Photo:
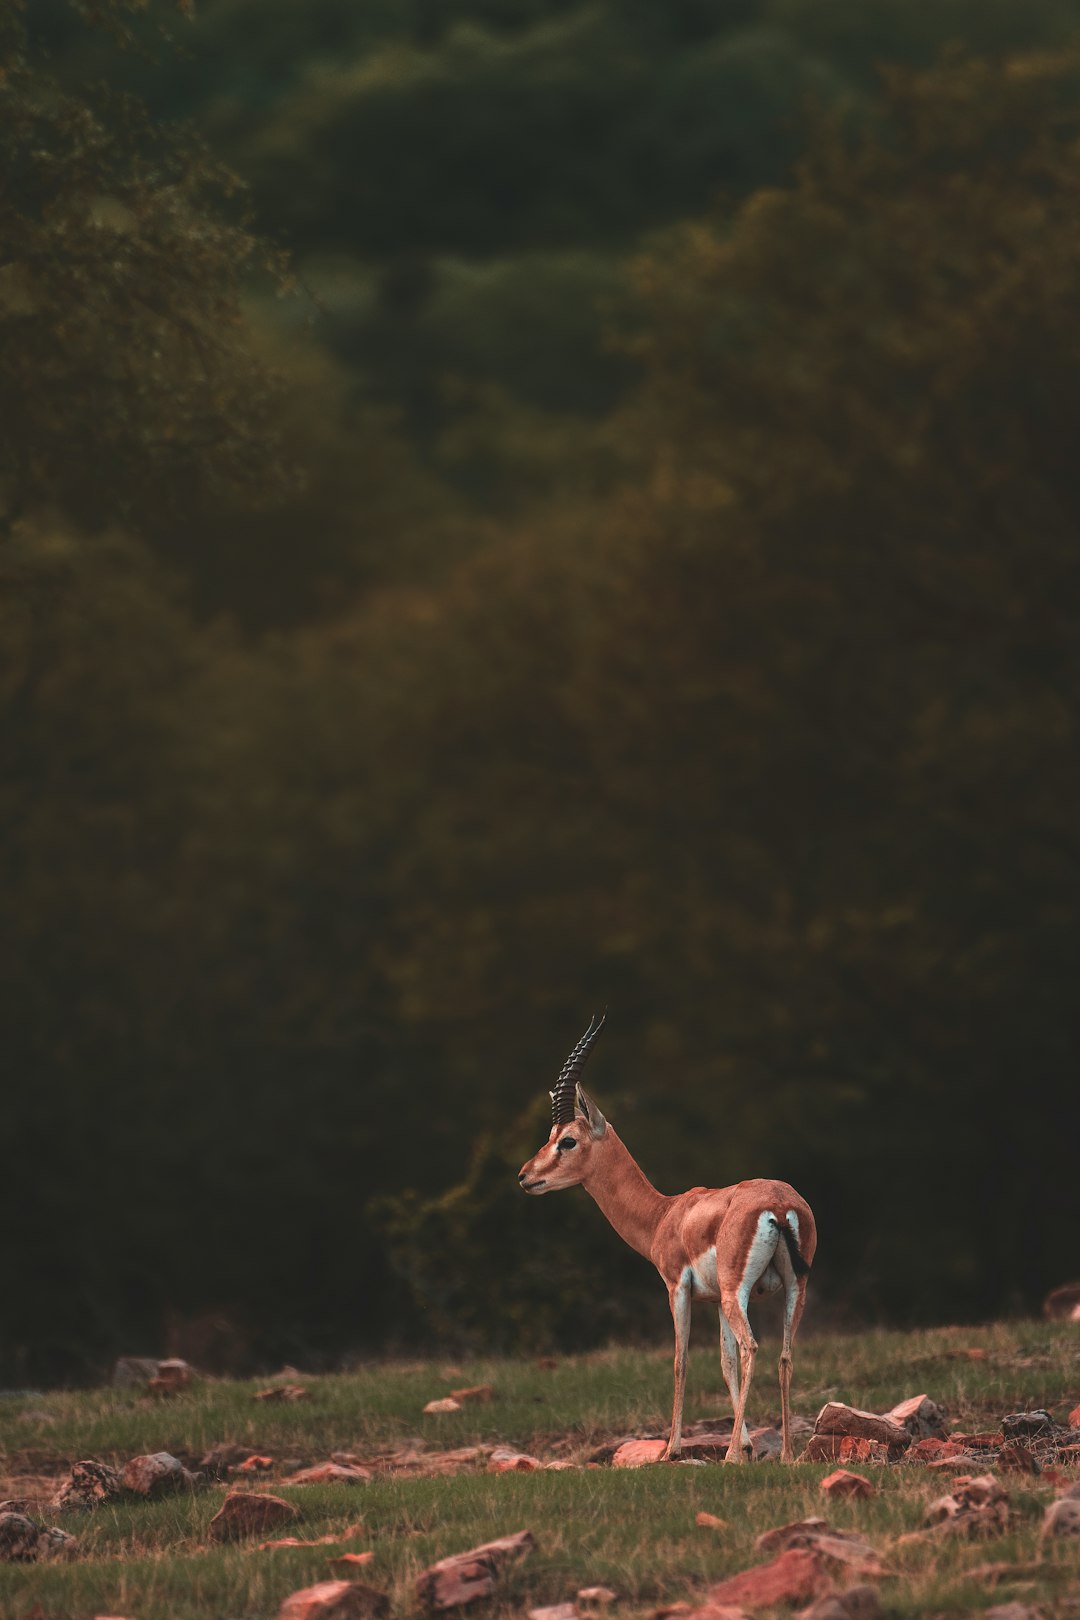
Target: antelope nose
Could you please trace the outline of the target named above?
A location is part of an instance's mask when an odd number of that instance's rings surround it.
[[[526,1172],[522,1171],[519,1175],[518,1179],[520,1184],[524,1184],[526,1180]]]

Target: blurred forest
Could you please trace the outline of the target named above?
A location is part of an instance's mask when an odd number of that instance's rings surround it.
[[[845,1320],[941,1321],[1030,1308],[1075,1272],[1080,836],[1080,0],[202,0],[201,5],[4,0],[0,30],[0,1030],[4,1062],[6,1283],[0,1376],[17,1380],[89,1377],[114,1354],[173,1349],[222,1367],[427,1344],[537,1347],[664,1331],[663,1291],[582,1194],[528,1202],[515,1172],[548,1131],[547,1089],[595,1007],[610,1008],[589,1089],[663,1191],[771,1174],[792,1179],[818,1213],[817,1307]]]

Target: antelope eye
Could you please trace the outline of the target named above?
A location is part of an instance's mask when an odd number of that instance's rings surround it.
[[[571,1149],[577,1147],[576,1139],[568,1136],[560,1141],[557,1145],[559,1151]]]

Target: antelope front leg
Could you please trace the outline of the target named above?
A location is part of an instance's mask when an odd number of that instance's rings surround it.
[[[683,1278],[669,1292],[669,1302],[673,1321],[675,1341],[674,1362],[674,1402],[669,1441],[663,1456],[664,1461],[679,1457],[681,1450],[683,1410],[691,1314],[691,1291],[689,1279]]]

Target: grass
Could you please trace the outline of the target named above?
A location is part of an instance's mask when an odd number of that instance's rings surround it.
[[[472,1470],[447,1479],[378,1477],[369,1485],[292,1486],[276,1471],[270,1488],[300,1505],[304,1520],[284,1532],[309,1537],[363,1530],[340,1545],[259,1552],[256,1546],[218,1547],[205,1531],[225,1492],[224,1484],[158,1502],[107,1505],[90,1514],[43,1515],[79,1535],[81,1556],[70,1564],[0,1565],[0,1618],[14,1620],[34,1612],[51,1620],[88,1620],[99,1613],[154,1620],[272,1620],[285,1594],[329,1576],[327,1561],[338,1551],[375,1550],[365,1579],[390,1593],[398,1619],[416,1612],[412,1582],[432,1560],[510,1531],[532,1528],[538,1549],[506,1575],[490,1614],[496,1620],[572,1597],[581,1584],[607,1584],[619,1592],[618,1620],[635,1620],[663,1602],[699,1601],[706,1585],[759,1561],[754,1537],[785,1521],[824,1511],[833,1525],[865,1533],[897,1574],[881,1584],[886,1609],[897,1616],[968,1613],[1019,1594],[1052,1610],[1080,1581],[1080,1544],[1040,1544],[1041,1511],[1055,1492],[1038,1478],[1006,1475],[1016,1517],[1008,1535],[991,1542],[889,1545],[921,1524],[927,1504],[948,1489],[949,1478],[915,1465],[862,1468],[881,1488],[871,1501],[823,1505],[819,1484],[829,1465],[757,1463],[741,1469],[693,1466],[494,1475]],[[564,1360],[551,1370],[523,1361],[393,1364],[303,1380],[311,1396],[291,1406],[253,1401],[258,1383],[207,1380],[168,1402],[150,1404],[137,1392],[107,1390],[31,1395],[0,1401],[0,1495],[40,1492],[81,1456],[119,1463],[138,1452],[167,1450],[191,1459],[222,1440],[256,1446],[277,1462],[323,1460],[332,1450],[371,1456],[415,1439],[431,1450],[493,1441],[579,1461],[609,1436],[662,1430],[670,1401],[669,1353],[616,1350]],[[883,1411],[908,1394],[927,1392],[967,1429],[990,1427],[1006,1412],[1038,1404],[1062,1419],[1080,1399],[1080,1335],[1069,1325],[1018,1323],[979,1329],[809,1337],[796,1348],[795,1408],[809,1418],[827,1398]],[[692,1355],[688,1421],[728,1411],[712,1339],[702,1336]],[[966,1573],[986,1561],[1041,1562],[1032,1585],[991,1591]],[[427,1399],[473,1383],[492,1383],[498,1398],[445,1416],[422,1416]],[[765,1343],[751,1402],[754,1421],[777,1417],[773,1346]],[[697,1529],[694,1516],[703,1509],[727,1521],[723,1531]],[[968,1359],[967,1348],[984,1349],[985,1359]]]

